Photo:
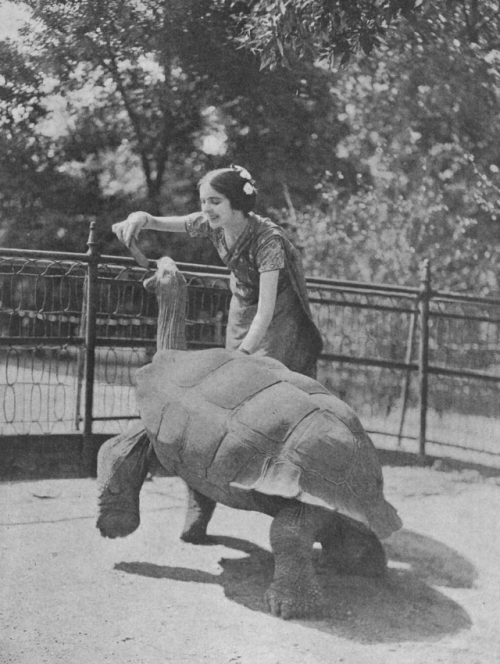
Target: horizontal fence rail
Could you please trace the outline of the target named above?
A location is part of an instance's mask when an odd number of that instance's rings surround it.
[[[318,380],[354,408],[379,446],[397,446],[424,454],[450,452],[478,455],[478,460],[500,465],[500,300],[432,291],[429,266],[424,264],[420,288],[414,288],[316,278],[307,279],[312,312],[324,340],[324,350],[318,365]],[[4,436],[80,433],[86,440],[97,434],[114,434],[126,427],[129,420],[138,417],[133,387],[137,369],[150,361],[156,345],[157,298],[143,287],[143,281],[153,273],[138,266],[133,259],[99,255],[91,233],[87,254],[72,254],[0,249],[0,433]],[[224,346],[230,294],[227,269],[218,267],[178,264],[188,283],[187,326],[186,333],[189,350]]]

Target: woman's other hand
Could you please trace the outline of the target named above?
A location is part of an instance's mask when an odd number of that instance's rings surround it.
[[[127,246],[129,246],[132,239],[137,239],[140,231],[144,229],[149,221],[154,218],[147,212],[138,211],[129,215],[125,221],[119,222],[112,225],[112,230],[117,236],[119,240]]]

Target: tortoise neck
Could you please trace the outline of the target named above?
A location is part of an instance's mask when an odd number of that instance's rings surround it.
[[[162,278],[157,281],[156,290],[158,304],[157,351],[171,349],[182,350],[186,349],[185,329],[186,321],[187,286],[184,277],[179,271],[175,273]]]
[[[184,276],[176,269],[163,269],[159,268],[152,278],[147,280],[144,285],[148,291],[154,291],[156,295],[158,306],[157,337],[157,351],[171,349],[186,350],[185,328],[186,323],[187,285]]]

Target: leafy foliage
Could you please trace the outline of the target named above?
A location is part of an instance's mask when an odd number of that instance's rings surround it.
[[[110,231],[111,224],[136,208],[165,213],[191,211],[197,204],[196,180],[207,168],[242,162],[257,177],[263,212],[270,212],[301,238],[308,271],[329,276],[417,283],[418,264],[424,256],[432,258],[438,286],[464,290],[480,288],[485,295],[497,292],[499,267],[500,118],[498,111],[500,84],[500,14],[496,0],[438,0],[432,3],[372,0],[164,0],[28,0],[35,22],[24,32],[22,53],[13,43],[1,44],[0,63],[2,222],[5,243],[82,250],[89,220],[99,220],[104,251],[121,252]],[[198,245],[151,235],[148,240],[152,255],[170,251],[177,260],[215,261],[206,244]]]
[[[337,146],[337,153],[344,162],[343,168],[327,177],[318,186],[323,202],[299,215],[308,268],[314,272],[355,279],[417,283],[419,262],[425,257],[431,258],[437,286],[457,290],[475,289],[489,295],[499,293],[498,268],[500,262],[500,119],[498,113],[500,94],[500,55],[496,48],[500,25],[500,16],[493,3],[482,3],[483,15],[476,15],[477,29],[471,30],[470,15],[464,12],[468,5],[464,1],[459,7],[451,3],[438,9],[428,6],[411,24],[387,35],[387,42],[379,50],[377,59],[363,59],[351,65],[348,77],[339,71],[335,88],[337,97],[344,105],[342,119],[350,129],[348,136]]]
[[[47,116],[47,110],[43,103],[45,94],[43,77],[36,67],[34,59],[30,54],[22,53],[12,44],[0,43],[1,82],[0,89],[0,177],[2,184],[0,195],[0,211],[3,219],[11,222],[3,224],[2,241],[7,244],[22,245],[28,242],[42,248],[58,248],[58,242],[47,231],[46,225],[35,221],[40,211],[56,197],[68,212],[78,195],[74,183],[57,171],[57,160],[50,141],[38,132],[39,123]],[[56,235],[60,226],[54,221]]]
[[[240,39],[243,44],[261,56],[262,66],[272,68],[279,64],[295,63],[297,59],[313,60],[319,58],[332,64],[336,61],[346,64],[354,53],[361,51],[368,55],[379,45],[383,36],[392,22],[401,16],[409,16],[422,4],[421,0],[258,0],[249,4],[243,30]]]

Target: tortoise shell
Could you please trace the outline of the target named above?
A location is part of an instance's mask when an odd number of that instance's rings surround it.
[[[186,480],[190,486],[218,501],[237,508],[254,509],[251,499],[252,492],[291,499],[333,510],[366,524],[380,537],[386,537],[402,526],[396,511],[384,498],[382,470],[373,444],[353,411],[317,381],[289,370],[278,361],[265,357],[246,356],[238,352],[213,349],[200,351],[167,350],[158,352],[152,363],[137,372],[137,395],[140,414],[160,461]]]

